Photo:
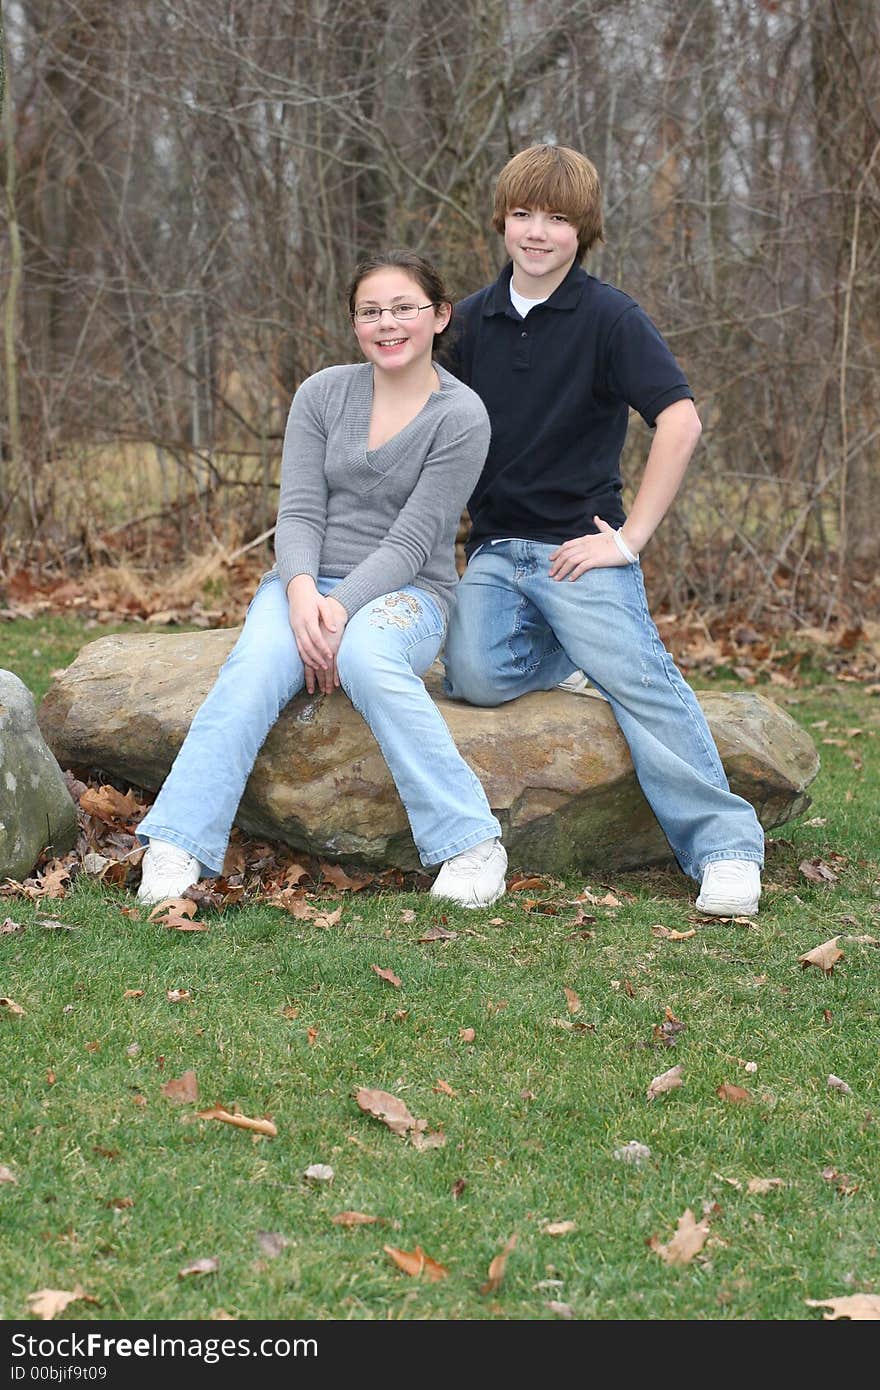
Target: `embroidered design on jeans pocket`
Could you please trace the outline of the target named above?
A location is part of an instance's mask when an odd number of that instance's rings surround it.
[[[381,628],[387,625],[405,629],[409,628],[422,615],[422,607],[419,601],[405,592],[400,591],[386,595],[383,604],[374,607],[370,615],[370,624]]]

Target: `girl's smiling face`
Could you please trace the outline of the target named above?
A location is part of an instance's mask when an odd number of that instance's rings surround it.
[[[373,322],[359,320],[355,314],[353,321],[356,337],[366,359],[381,370],[396,372],[422,362],[430,364],[435,334],[444,329],[451,315],[451,305],[444,303],[437,305],[427,303],[428,297],[417,281],[406,270],[396,267],[381,267],[365,276],[358,286],[355,295],[355,310],[368,307],[382,309],[380,316]],[[419,309],[415,316],[400,320],[395,318],[390,309],[404,305],[415,306]]]

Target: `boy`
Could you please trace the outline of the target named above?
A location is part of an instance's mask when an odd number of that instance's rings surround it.
[[[484,470],[468,505],[473,526],[466,547],[469,564],[460,584],[445,651],[448,694],[476,705],[494,706],[534,690],[554,688],[578,668],[609,701],[628,744],[640,784],[683,871],[701,884],[697,908],[716,915],[753,915],[758,909],[764,834],[751,805],[730,791],[713,739],[696,698],[666,652],[648,611],[638,558],[677,494],[701,429],[687,380],[651,320],[629,296],[587,274],[578,263],[603,234],[600,184],[595,168],[585,156],[565,147],[535,145],[510,159],[497,181],[493,225],[503,235],[510,261],[496,281],[457,305],[448,367],[483,398],[492,424],[492,440]],[[631,405],[656,431],[630,515],[623,513],[619,463]]]

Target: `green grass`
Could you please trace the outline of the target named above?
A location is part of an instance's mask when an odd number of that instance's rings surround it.
[[[877,1188],[880,1165],[877,1024],[880,948],[843,941],[844,957],[831,976],[800,966],[797,956],[839,932],[880,936],[880,703],[851,684],[831,684],[777,695],[820,742],[823,764],[808,815],[771,838],[761,913],[753,925],[697,922],[691,886],[675,871],[620,875],[609,886],[626,896],[618,909],[594,907],[593,938],[572,935],[579,879],[550,894],[558,915],[527,912],[523,893],[482,912],[446,914],[455,941],[419,944],[439,913],[424,894],[330,895],[345,906],[340,926],[322,932],[264,905],[207,914],[209,932],[183,935],[122,914],[130,897],[82,881],[60,903],[7,900],[0,908],[27,930],[0,936],[0,990],[27,1010],[23,1017],[0,1016],[0,1159],[19,1181],[0,1184],[0,1317],[23,1318],[31,1291],[80,1285],[101,1302],[71,1304],[62,1319],[203,1319],[219,1308],[242,1319],[552,1319],[551,1299],[585,1319],[793,1319],[819,1316],[803,1300],[880,1289]],[[448,1141],[422,1153],[358,1110],[351,1095],[359,1085],[392,1091]],[[687,1267],[667,1267],[646,1242],[668,1241],[686,1207],[698,1217],[709,1208],[710,1241]],[[450,1270],[437,1284],[407,1277],[383,1254],[383,1244],[423,1250]],[[268,1140],[195,1115],[215,1102],[276,1121],[279,1136]],[[159,1087],[191,1067],[199,1077],[200,1104],[172,1105]],[[481,1295],[489,1264],[512,1232],[519,1236],[499,1290]],[[833,887],[814,886],[797,871],[802,858],[824,858],[840,876]],[[648,1103],[650,1078],[680,1063],[685,1085]],[[667,1006],[686,1025],[673,1049],[651,1044]],[[642,1169],[614,1160],[613,1149],[633,1138],[652,1149]],[[330,1217],[348,1208],[376,1215],[382,1223],[343,1230]],[[218,1273],[179,1279],[178,1271],[201,1257],[219,1257]],[[312,1162],[333,1166],[333,1185],[313,1187],[301,1175]],[[258,1232],[282,1233],[291,1242],[273,1259],[260,1250]],[[753,1099],[738,1106],[716,1096],[723,1081],[746,1087]],[[786,1185],[761,1197],[745,1190],[750,1177],[779,1177]],[[53,666],[65,660],[44,634],[30,641]],[[652,935],[654,924],[697,933],[676,943]],[[562,1219],[576,1222],[573,1233],[552,1237],[540,1228]],[[400,990],[377,978],[370,965],[394,968]],[[568,1014],[563,986],[580,995],[581,1012]],[[849,1096],[826,1087],[829,1072],[851,1085]],[[73,931],[43,929],[42,918],[61,918]],[[170,988],[190,989],[191,1001],[169,1003]],[[847,1176],[842,1185],[821,1177],[827,1167]],[[434,1090],[440,1078],[458,1094]]]

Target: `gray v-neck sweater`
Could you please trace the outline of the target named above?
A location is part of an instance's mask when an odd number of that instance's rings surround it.
[[[440,391],[434,391],[416,417],[397,434],[374,451],[367,448],[373,389],[373,367],[368,363],[326,368],[307,379],[296,392],[288,418],[283,447],[280,499],[275,541],[276,567],[284,587],[297,574],[343,578],[333,591],[350,616],[380,595],[412,584],[434,595],[447,617],[458,582],[453,548],[460,516],[482,470],[490,439],[488,415],[478,395],[438,365]]]

